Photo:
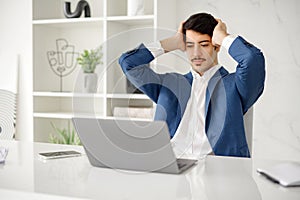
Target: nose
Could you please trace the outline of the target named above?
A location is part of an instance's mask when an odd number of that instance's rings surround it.
[[[194,56],[201,56],[202,54],[202,50],[201,46],[197,44],[197,45],[194,46],[193,52]]]

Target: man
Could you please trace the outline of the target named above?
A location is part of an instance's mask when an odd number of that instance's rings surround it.
[[[119,62],[128,79],[137,87],[152,99],[157,105],[155,116],[155,120],[164,120],[168,125],[174,150],[177,156],[189,156],[200,158],[205,155],[210,154],[229,156],[250,157],[249,149],[247,144],[243,120],[243,116],[247,111],[257,100],[263,91],[265,78],[265,66],[264,57],[261,51],[246,41],[241,37],[228,34],[226,26],[222,21],[206,13],[199,13],[193,15],[179,27],[177,34],[153,44],[146,45],[142,44],[135,49],[125,53],[120,57]],[[186,52],[191,64],[192,70],[186,75],[175,73],[158,74],[149,68],[149,63],[157,56],[178,49]],[[229,73],[219,64],[217,56],[221,46],[227,48],[229,53],[238,64],[235,73]]]

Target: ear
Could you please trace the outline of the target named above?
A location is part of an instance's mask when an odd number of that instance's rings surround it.
[[[220,46],[215,45],[214,47],[214,51],[215,49],[218,53],[220,50]]]

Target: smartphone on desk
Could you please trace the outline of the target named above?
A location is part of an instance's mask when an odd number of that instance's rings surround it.
[[[45,152],[41,152],[39,153],[39,157],[42,159],[50,159],[63,158],[70,157],[81,156],[81,153],[73,150],[67,150],[65,151],[61,151]]]

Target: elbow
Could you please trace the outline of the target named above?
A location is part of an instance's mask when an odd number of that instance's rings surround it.
[[[256,93],[259,96],[263,93],[265,81],[266,74],[265,69],[265,59],[262,52],[259,51],[258,53],[257,51],[255,56],[253,56],[251,63],[252,69],[250,73],[252,78],[250,78],[251,81],[250,85],[256,86]]]
[[[141,45],[134,49],[126,52],[121,55],[119,59],[119,63],[124,73],[125,73],[134,68],[138,66],[139,66],[150,63],[154,58],[150,51],[142,44]]]
[[[250,58],[246,61],[245,66],[249,69],[251,76],[251,77],[255,77],[255,80],[259,80],[261,83],[262,86],[264,84],[266,72],[265,71],[265,59],[263,54],[258,48],[256,51],[249,53],[251,55],[247,56]]]
[[[256,56],[256,67],[257,65],[256,69],[257,73],[256,73],[259,78],[257,78],[261,81],[261,85],[262,91],[263,91],[265,79],[266,74],[265,67],[265,60],[264,56],[262,52],[259,52],[258,56]]]
[[[259,68],[260,69],[263,71],[265,71],[265,59],[263,54],[259,49],[259,52],[257,56],[256,57],[256,61]]]
[[[122,71],[126,74],[130,69],[130,67],[126,61],[126,55],[124,52],[120,57],[118,61],[119,65],[121,66]]]
[[[265,58],[261,50],[256,48],[252,53],[253,54],[252,59],[253,61],[254,59],[257,66],[259,69],[264,71],[265,69]]]

